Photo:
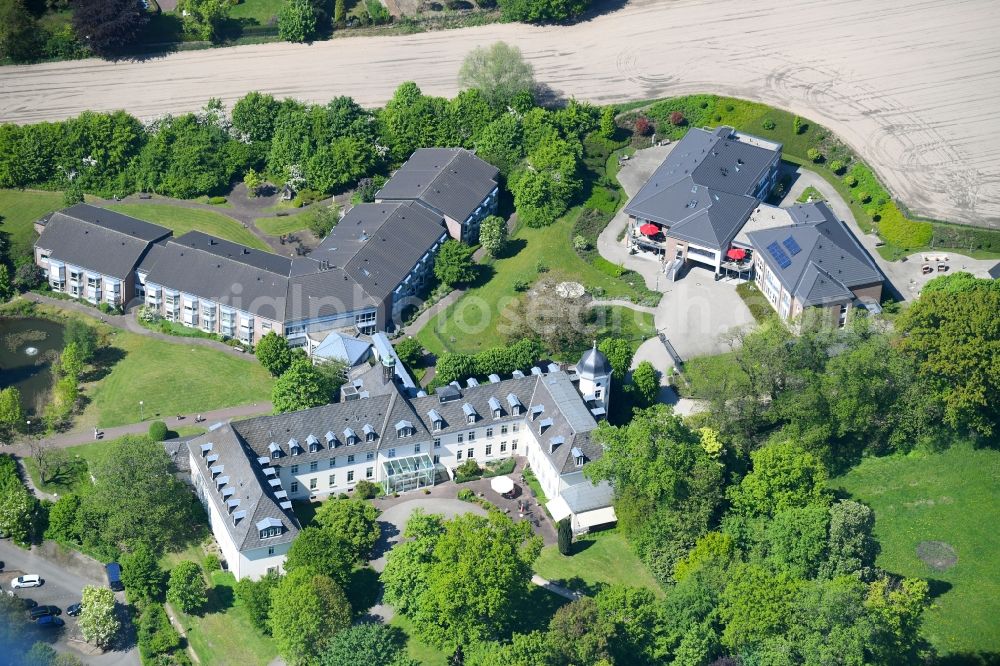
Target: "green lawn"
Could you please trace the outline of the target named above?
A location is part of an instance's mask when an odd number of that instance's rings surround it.
[[[604,290],[603,298],[610,299],[624,297],[633,293],[632,285],[602,272],[581,259],[572,246],[571,238],[574,223],[580,212],[579,207],[549,226],[541,228],[530,228],[522,225],[512,234],[511,247],[515,249],[514,255],[496,260],[490,265],[494,274],[485,284],[470,289],[455,303],[429,322],[416,336],[430,352],[454,351],[472,353],[505,343],[498,329],[505,323],[504,312],[512,300],[523,297],[513,288],[516,281],[532,282],[543,277],[557,282],[567,280],[580,282],[590,289],[598,287]],[[637,330],[645,332],[652,329],[652,319],[636,321],[630,314],[617,319],[630,329],[623,332],[629,336]],[[549,270],[540,274],[537,269],[540,263]],[[642,280],[641,276],[634,276],[633,280]]]
[[[276,19],[278,12],[282,5],[285,4],[285,0],[243,0],[238,4],[232,6],[229,11],[230,17],[234,19],[248,19],[248,21],[258,25],[268,25],[274,19]]]
[[[633,552],[625,537],[616,530],[595,533],[578,538],[573,547],[573,555],[563,556],[555,545],[545,547],[534,567],[535,573],[549,580],[588,594],[594,594],[606,585],[620,584],[648,588],[661,597],[662,590],[646,567]]]
[[[198,231],[265,251],[271,251],[268,246],[240,223],[225,215],[211,211],[161,204],[115,204],[107,207],[121,213],[170,228],[178,236],[192,230]]]
[[[803,191],[801,195],[796,199],[797,202],[802,203],[822,201],[826,200],[821,192],[816,188],[812,186],[808,186]]]
[[[696,357],[685,362],[683,374],[688,383],[681,382],[678,389],[684,397],[695,398],[702,398],[713,393],[721,383],[721,378],[727,378],[731,381],[746,381],[735,362],[733,352],[723,353],[724,354]]]
[[[393,617],[389,624],[398,628],[404,632],[408,638],[406,647],[409,657],[424,666],[446,666],[448,662],[448,655],[441,650],[423,642],[414,635],[414,625],[409,619],[398,614]]]
[[[867,459],[846,475],[832,480],[831,485],[870,505],[876,513],[876,533],[881,543],[881,553],[876,564],[892,573],[930,580],[934,603],[924,616],[923,634],[943,654],[1000,652],[1000,535],[995,518],[1000,515],[1000,452],[988,449],[976,450],[967,445],[957,445],[941,453]],[[935,570],[916,556],[916,547],[922,541],[942,541],[952,545],[957,555],[957,564],[945,571]]]
[[[214,571],[211,576],[212,586],[208,593],[209,604],[206,612],[200,616],[187,615],[175,610],[184,628],[191,646],[197,654],[201,663],[216,666],[265,666],[277,656],[277,650],[272,640],[254,628],[246,612],[236,600],[234,594],[235,577],[229,572]]]
[[[9,234],[12,247],[12,257],[22,253],[29,253],[36,237],[32,224],[46,214],[63,207],[63,196],[61,192],[49,192],[33,190],[22,190],[0,189],[0,233]]]
[[[80,485],[88,482],[87,473],[90,462],[99,458],[110,442],[106,441],[95,441],[95,442],[67,448],[64,452],[71,461],[65,468],[63,474],[42,484],[40,480],[37,462],[33,457],[24,458],[25,466],[35,486],[45,492],[62,495],[76,490]]]
[[[144,418],[151,420],[270,400],[272,380],[268,372],[256,362],[206,347],[156,340],[123,331],[115,331],[111,333],[113,347],[121,352],[122,358],[112,365],[109,373],[85,391],[90,400],[80,421],[106,427],[136,422],[140,418],[139,401],[144,401]]]
[[[304,230],[306,229],[310,215],[308,212],[304,214],[258,218],[255,222],[256,227],[264,233],[273,236],[278,236]]]

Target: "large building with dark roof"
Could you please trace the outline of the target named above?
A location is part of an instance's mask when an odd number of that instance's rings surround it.
[[[496,212],[499,187],[498,183],[499,169],[461,148],[422,148],[415,151],[376,195],[375,202],[393,202],[412,201],[443,217],[451,237],[469,243],[477,243],[480,224],[484,218]]]
[[[353,491],[360,480],[380,484],[387,493],[417,490],[452,477],[457,466],[470,459],[483,463],[516,456],[525,456],[549,501],[547,507],[555,520],[568,517],[577,531],[614,521],[611,487],[605,482],[595,485],[582,475],[586,463],[602,456],[603,448],[590,437],[607,403],[602,395],[582,394],[596,386],[609,390],[610,368],[602,353],[592,349],[576,368],[566,371],[554,366],[503,379],[495,375],[480,383],[474,379],[442,387],[431,395],[406,391],[386,367],[383,390],[337,403],[286,414],[258,417],[214,425],[209,432],[187,443],[192,481],[210,518],[211,527],[229,568],[238,577],[258,578],[283,566],[284,556],[301,527],[292,510],[292,500],[321,499]]]
[[[751,214],[768,195],[776,183],[782,146],[725,126],[712,130],[692,128],[677,144],[640,190],[624,208],[630,219],[628,234],[630,244],[637,249],[651,251],[661,256],[666,263],[692,261],[709,266],[718,274],[734,241]]]
[[[785,210],[793,221],[791,225],[749,232],[748,237],[753,247],[755,281],[759,289],[784,320],[797,319],[807,308],[820,308],[832,324],[844,327],[852,307],[877,308],[880,302],[884,277],[873,260],[842,221],[838,219],[825,202],[796,205]]]

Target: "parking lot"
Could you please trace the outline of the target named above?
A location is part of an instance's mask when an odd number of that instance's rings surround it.
[[[23,599],[31,599],[41,605],[55,605],[63,611],[61,617],[66,623],[64,628],[47,630],[56,639],[52,644],[60,651],[70,652],[80,657],[88,664],[99,666],[129,666],[140,663],[136,649],[125,652],[111,652],[96,655],[82,640],[76,619],[67,615],[65,611],[69,605],[80,601],[82,588],[86,585],[106,585],[100,566],[89,564],[79,557],[68,556],[55,562],[53,557],[44,557],[36,551],[26,551],[14,545],[8,540],[1,540],[0,545],[0,560],[6,564],[0,575],[0,593],[6,594],[11,591],[10,580],[24,574],[38,574],[45,582],[39,587],[14,590],[15,595]]]

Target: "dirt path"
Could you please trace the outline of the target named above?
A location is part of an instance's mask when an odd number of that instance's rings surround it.
[[[733,94],[777,105],[824,123],[860,152],[911,210],[935,218],[1000,226],[1000,124],[994,111],[1000,104],[997,63],[1000,58],[1000,4],[986,0],[844,0],[837,2],[806,0],[793,6],[781,0],[635,0],[622,9],[572,27],[498,24],[458,30],[389,37],[356,37],[304,45],[281,43],[176,53],[143,62],[76,61],[0,68],[0,120],[24,123],[65,118],[86,109],[125,109],[143,118],[200,108],[212,96],[230,102],[253,89],[319,102],[346,93],[365,105],[382,105],[399,83],[412,79],[430,94],[454,95],[458,69],[465,54],[475,46],[501,39],[520,46],[536,69],[537,79],[567,97],[605,103],[699,92]]]

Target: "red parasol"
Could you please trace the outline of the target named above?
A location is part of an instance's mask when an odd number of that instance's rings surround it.
[[[649,223],[641,225],[639,229],[640,233],[646,236],[653,236],[660,233],[660,229],[657,225]]]
[[[734,260],[739,261],[743,260],[746,255],[746,250],[739,248],[730,248],[727,252],[727,257]]]

